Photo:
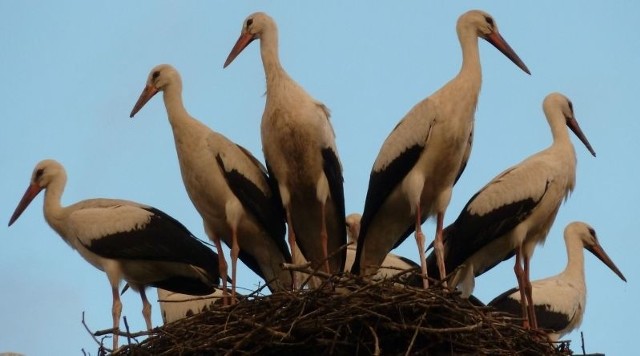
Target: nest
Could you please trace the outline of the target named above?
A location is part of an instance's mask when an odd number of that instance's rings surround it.
[[[139,343],[131,343],[118,349],[118,355],[174,355],[251,354],[272,355],[382,355],[468,354],[503,355],[570,355],[566,344],[564,349],[554,347],[543,334],[522,328],[514,317],[494,311],[488,307],[475,305],[457,293],[436,285],[426,290],[399,283],[397,278],[379,281],[371,281],[349,276],[338,278],[334,275],[323,288],[293,292],[282,292],[264,296],[257,293],[231,306],[223,306],[153,329],[149,337]]]

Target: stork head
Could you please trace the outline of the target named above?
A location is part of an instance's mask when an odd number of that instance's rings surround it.
[[[270,16],[263,12],[256,12],[247,17],[243,23],[243,25],[240,36],[228,56],[223,66],[225,68],[253,41],[262,37],[266,33],[277,35],[277,27],[275,21]]]
[[[530,75],[530,71],[524,63],[501,35],[498,30],[497,24],[491,15],[481,10],[471,10],[460,16],[457,23],[457,32],[461,41],[468,36],[473,36],[482,38],[489,42],[526,73]]]
[[[154,96],[160,91],[164,90],[171,85],[181,85],[181,79],[179,74],[175,68],[167,64],[162,64],[153,68],[149,74],[145,87],[133,108],[130,115],[131,118]]]
[[[626,283],[626,279],[622,273],[617,267],[606,253],[599,243],[595,230],[589,225],[583,222],[572,222],[565,228],[564,235],[565,240],[576,238],[581,240],[583,247],[594,255],[606,265]]]
[[[553,122],[550,121],[557,116],[555,110],[559,110],[564,118],[565,123],[580,140],[594,157],[597,155],[585,135],[581,129],[575,116],[572,102],[567,97],[560,93],[550,93],[545,99],[543,103],[543,109],[548,119],[551,126],[553,126]]]
[[[361,215],[357,213],[352,213],[347,216],[345,220],[346,224],[348,240],[349,243],[356,243],[359,235],[360,229],[360,225]]]
[[[20,216],[35,197],[44,189],[54,183],[62,184],[63,187],[66,182],[66,173],[63,166],[55,160],[48,159],[42,161],[37,164],[33,171],[29,185],[11,217],[8,225],[11,226]]]

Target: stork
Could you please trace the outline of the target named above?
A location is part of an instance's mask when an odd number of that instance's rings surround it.
[[[222,289],[218,289],[211,294],[204,296],[195,296],[168,291],[161,288],[157,288],[157,292],[163,323],[167,324],[211,309],[218,305],[223,303],[224,294]]]
[[[285,72],[278,58],[278,33],[276,23],[266,13],[258,12],[251,15],[244,21],[241,33],[224,64],[226,68],[254,39],[260,39],[260,49],[266,80],[266,102],[261,125],[262,144],[269,175],[277,189],[286,212],[289,242],[295,264],[300,260],[295,253],[297,243],[305,258],[316,268],[320,266],[328,273],[343,271],[346,252],[333,253],[346,244],[345,215],[342,169],[335,142],[335,135],[330,121],[328,108],[313,98]]]
[[[474,10],[461,15],[456,28],[462,51],[462,65],[458,75],[436,92],[413,107],[397,125],[384,142],[372,168],[365,204],[353,273],[367,275],[374,273],[389,251],[399,245],[414,231],[420,256],[423,277],[427,275],[424,259],[424,237],[420,225],[430,216],[436,216],[435,246],[438,256],[442,255],[442,229],[445,212],[450,200],[453,187],[463,172],[470,154],[473,136],[474,116],[481,85],[481,69],[479,57],[478,38],[483,38],[493,45],[526,73],[530,73],[526,66],[500,34],[492,17],[485,12]],[[444,265],[439,257],[438,269],[442,278],[446,275]],[[423,279],[424,288],[428,288],[428,279]]]
[[[559,274],[551,277],[531,282],[533,302],[538,327],[546,331],[550,340],[554,342],[579,327],[582,321],[586,305],[586,291],[583,248],[592,253],[606,265],[626,283],[626,278],[609,257],[599,243],[595,230],[585,222],[572,222],[564,229],[564,237],[567,250],[568,261],[565,270]],[[521,311],[521,297],[517,287],[509,290],[492,300],[489,305],[499,310],[518,315]]]
[[[531,294],[529,275],[529,263],[536,245],[543,243],[562,203],[574,189],[575,183],[576,159],[575,151],[570,139],[567,127],[571,129],[595,158],[595,152],[577,122],[571,101],[561,93],[551,93],[543,100],[543,109],[551,129],[553,140],[552,145],[499,174],[471,198],[458,217],[444,232],[445,264],[447,271],[457,270],[451,279],[451,286],[461,286],[464,295],[469,295],[474,287],[474,278],[515,254],[516,259],[514,268],[523,303],[523,317],[525,327],[536,327]],[[436,257],[431,253],[426,261],[430,267],[436,263]]]
[[[112,311],[114,334],[112,349],[117,350],[119,321],[122,307],[118,291],[119,284],[123,278],[132,288],[140,293],[143,305],[142,313],[148,330],[152,329],[151,318],[151,306],[145,294],[145,288],[149,286],[163,288],[171,291],[196,295],[205,295],[213,292],[219,281],[217,255],[196,238],[179,222],[163,212],[150,206],[124,200],[106,199],[95,199],[85,200],[63,208],[60,201],[67,179],[65,170],[59,162],[47,159],[38,163],[33,172],[29,186],[10,219],[9,227],[15,222],[40,191],[45,190],[44,205],[44,216],[51,228],[59,234],[66,243],[96,268],[106,273],[111,287],[113,299]]]
[[[291,273],[282,269],[281,264],[292,261],[284,239],[285,231],[284,214],[278,198],[273,193],[268,180],[266,170],[262,165],[249,151],[210,129],[205,125],[189,115],[182,102],[182,82],[178,71],[170,65],[161,64],[151,70],[145,87],[131,113],[132,118],[157,92],[162,91],[169,121],[172,128],[183,181],[190,199],[203,219],[205,231],[216,246],[220,257],[220,268],[223,280],[223,289],[226,294],[227,268],[221,244],[221,238],[231,249],[232,273],[232,300],[235,299],[237,261],[238,257],[252,270],[266,281],[271,292],[291,288],[292,282]]]
[[[405,257],[389,253],[384,259],[379,270],[376,273],[375,278],[381,279],[386,278],[390,278],[400,273],[409,269],[419,269],[420,265]],[[355,259],[357,239],[359,234],[361,215],[353,212],[346,217],[347,233],[349,243],[347,247],[345,270],[350,270]]]

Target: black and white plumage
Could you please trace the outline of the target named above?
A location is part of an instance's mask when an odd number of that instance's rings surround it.
[[[419,269],[420,265],[405,257],[390,253],[384,258],[384,259],[380,267],[373,278],[378,279],[389,278],[409,269]],[[349,270],[352,268],[356,254],[357,239],[359,234],[361,215],[356,213],[347,215],[346,219],[347,233],[349,243],[347,247],[345,270]]]
[[[235,294],[236,278],[236,262],[238,257],[252,270],[266,281],[271,292],[291,288],[292,282],[291,273],[281,268],[282,263],[292,262],[284,237],[286,231],[283,209],[268,180],[266,168],[246,149],[236,144],[189,115],[182,102],[182,81],[176,69],[169,65],[164,64],[154,67],[148,77],[147,84],[131,113],[132,118],[157,92],[162,91],[169,121],[172,128],[183,181],[190,199],[202,217],[206,234],[216,245],[220,259],[220,268],[223,280],[223,290],[226,291],[226,265],[220,241],[224,241],[231,248],[232,270],[232,295]]]
[[[253,41],[259,38],[261,55],[266,79],[266,102],[261,124],[262,144],[266,162],[273,184],[277,189],[286,213],[290,246],[295,264],[300,262],[295,252],[297,244],[305,258],[312,263],[313,268],[322,267],[326,272],[333,273],[344,270],[345,251],[336,252],[346,243],[344,198],[342,170],[328,108],[313,98],[289,76],[280,63],[278,53],[278,32],[276,22],[265,13],[259,12],[251,15],[244,21],[241,34],[224,64],[225,68]]]
[[[212,294],[219,282],[218,256],[191,234],[181,223],[159,210],[152,207],[125,200],[105,199],[90,199],[62,208],[60,201],[66,182],[66,172],[61,164],[53,160],[43,160],[36,165],[28,188],[9,221],[9,225],[13,224],[40,191],[45,190],[44,207],[44,216],[51,228],[59,234],[67,244],[79,252],[81,256],[95,267],[105,272],[110,282],[113,298],[112,314],[114,328],[118,328],[122,305],[119,297],[118,288],[122,278],[141,295],[143,306],[142,312],[148,329],[151,329],[151,306],[145,294],[145,288],[149,286],[163,288],[171,291],[196,295]],[[115,351],[118,345],[118,334],[114,333],[113,347]]]
[[[481,69],[479,57],[478,38],[486,39],[525,72],[530,72],[500,34],[492,17],[485,12],[474,10],[461,15],[456,28],[462,50],[463,62],[459,73],[443,87],[413,107],[398,124],[384,142],[372,168],[364,209],[356,259],[352,273],[368,275],[374,273],[389,251],[399,245],[414,231],[422,264],[422,275],[427,274],[424,258],[424,237],[420,226],[429,216],[436,216],[435,248],[440,257],[442,248],[441,239],[444,215],[451,198],[453,187],[462,174],[470,155],[473,136],[474,117],[481,85]],[[442,279],[447,274],[441,262],[438,267]],[[428,280],[424,278],[424,287],[428,287]]]
[[[562,337],[579,327],[582,321],[586,306],[586,290],[583,248],[592,253],[606,265],[626,283],[626,279],[599,244],[594,228],[583,222],[573,222],[566,226],[564,233],[568,259],[567,265],[563,272],[554,276],[531,282],[533,303],[538,327],[546,332],[551,341],[557,341]],[[517,287],[509,290],[492,300],[488,305],[500,310],[516,315],[521,313],[520,293]]]
[[[562,203],[572,192],[575,185],[576,163],[575,151],[570,139],[567,127],[571,129],[595,157],[594,151],[577,123],[570,99],[559,93],[551,93],[544,99],[543,108],[553,136],[553,142],[550,147],[533,155],[498,175],[471,198],[455,221],[444,230],[445,266],[448,272],[462,266],[451,278],[451,286],[460,286],[464,295],[469,295],[474,289],[474,277],[480,275],[502,261],[516,255],[514,270],[522,293],[526,292],[524,286],[529,283],[529,261],[537,244],[543,243]],[[436,266],[436,257],[432,251],[427,260],[428,266]],[[535,326],[535,320],[530,320],[524,315],[525,325]],[[523,314],[527,312],[523,303]]]

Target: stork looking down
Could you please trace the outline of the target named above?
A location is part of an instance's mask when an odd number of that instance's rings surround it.
[[[295,252],[297,243],[305,258],[311,262],[313,268],[322,267],[325,272],[334,273],[344,270],[345,252],[333,253],[346,243],[344,196],[342,170],[335,142],[335,135],[329,119],[329,111],[325,105],[315,100],[285,72],[278,58],[278,31],[275,21],[265,13],[259,12],[251,15],[244,21],[241,34],[225,62],[225,68],[254,40],[259,39],[262,61],[266,78],[266,102],[261,125],[262,144],[269,175],[278,191],[286,213],[289,243],[296,263],[300,261]]]
[[[113,299],[112,312],[114,333],[113,350],[117,349],[119,321],[122,307],[118,291],[119,283],[123,279],[135,290],[139,292],[143,303],[142,313],[148,330],[152,329],[151,318],[151,306],[145,294],[145,288],[150,286],[193,295],[203,295],[212,293],[219,282],[217,255],[196,238],[180,223],[158,209],[126,200],[104,199],[85,200],[63,208],[60,201],[66,182],[66,172],[61,164],[53,160],[43,160],[36,165],[29,186],[10,219],[9,226],[13,224],[40,191],[45,190],[44,215],[47,222],[61,237],[87,261],[107,274],[111,287]]]
[[[582,321],[586,306],[586,291],[583,248],[592,253],[606,265],[626,283],[626,279],[602,248],[597,238],[595,230],[587,224],[582,222],[573,222],[566,226],[564,233],[568,259],[567,266],[563,272],[555,276],[531,282],[534,311],[539,328],[545,330],[550,340],[554,342],[579,327]],[[492,300],[489,305],[499,310],[518,315],[521,311],[521,297],[517,287],[509,290]]]
[[[551,93],[543,100],[543,108],[553,136],[552,145],[499,174],[470,199],[458,217],[444,232],[445,266],[448,271],[453,271],[461,266],[450,281],[452,286],[460,286],[464,296],[470,295],[474,287],[474,277],[478,276],[515,254],[516,258],[514,268],[523,303],[523,315],[525,326],[535,326],[529,276],[529,264],[536,245],[544,242],[562,203],[575,188],[576,158],[567,127],[571,129],[594,157],[595,152],[580,128],[575,117],[571,101],[560,93]],[[436,266],[436,257],[432,251],[427,260],[428,266]],[[527,302],[531,308],[526,309]]]
[[[482,38],[492,44],[525,72],[530,71],[500,34],[493,18],[483,11],[472,10],[459,17],[456,28],[462,51],[462,65],[458,75],[436,92],[413,107],[397,125],[385,141],[373,165],[366,198],[353,273],[367,275],[375,273],[389,251],[398,246],[414,231],[419,251],[423,276],[427,275],[424,254],[425,239],[420,226],[429,216],[436,216],[435,245],[439,260],[438,269],[442,279],[446,274],[442,258],[442,229],[445,211],[450,201],[453,187],[463,172],[470,155],[473,135],[474,117],[481,85],[481,69],[479,57],[478,38]],[[428,279],[423,279],[424,288],[428,288]]]
[[[291,288],[292,282],[291,273],[281,268],[281,264],[292,261],[284,239],[285,231],[284,215],[281,204],[269,185],[266,169],[249,151],[210,129],[205,125],[188,114],[182,102],[182,81],[176,69],[169,65],[164,64],[152,68],[145,87],[131,113],[132,118],[157,92],[162,91],[169,121],[172,128],[183,181],[190,199],[203,219],[205,231],[216,246],[220,257],[220,268],[223,280],[223,289],[226,293],[227,267],[222,250],[221,239],[231,248],[232,272],[232,301],[235,295],[237,261],[238,257],[252,270],[266,281],[272,292]]]

